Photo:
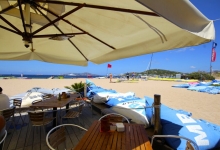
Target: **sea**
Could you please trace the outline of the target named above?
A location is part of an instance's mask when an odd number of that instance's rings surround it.
[[[1,78],[6,79],[20,78],[25,79],[46,79],[50,78],[57,79],[67,79],[82,78],[91,78],[102,77],[100,76],[78,76],[62,75],[28,75],[22,74],[24,75],[18,74],[3,74],[1,75],[0,76],[0,80]]]

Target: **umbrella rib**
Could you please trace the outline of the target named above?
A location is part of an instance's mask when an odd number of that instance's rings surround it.
[[[81,53],[81,55],[88,61],[88,59],[84,56],[84,54],[81,52],[75,44],[69,39],[68,40],[78,50],[79,53]],[[52,21],[45,14],[43,14],[40,9],[39,9],[35,6],[38,11],[50,22]],[[58,31],[59,30],[64,35],[64,34],[61,29],[59,29],[59,27],[58,27],[53,23],[54,27],[56,27]],[[83,7],[83,5],[82,6],[79,6],[79,8],[82,8]],[[36,3],[35,3],[36,4]],[[78,7],[77,8],[78,8]],[[75,10],[75,9],[74,10]],[[56,19],[55,20],[56,20]]]
[[[67,23],[81,31],[85,33],[98,41],[109,47],[113,49],[116,49],[114,47],[108,44],[100,39],[85,31],[77,26],[73,24],[67,20],[63,18],[62,20]],[[46,11],[47,11],[57,17],[60,17],[58,15],[53,12],[49,10],[44,8],[45,7],[41,7],[41,6],[37,4],[38,6]]]
[[[85,56],[74,43],[69,39],[68,40],[79,52],[79,54],[80,52],[82,56],[88,61],[88,60]]]
[[[165,35],[162,33],[164,32],[162,32],[158,29],[147,22],[142,18],[139,16],[135,14],[132,14],[135,16],[146,24],[147,24],[149,28],[150,28],[154,31],[160,36],[162,43],[164,43],[164,40],[167,41],[167,39]]]
[[[84,8],[85,7],[92,8],[100,9],[109,10],[122,12],[133,13],[145,15],[154,16],[160,17],[159,15],[153,12],[149,12],[145,11],[135,10],[120,8],[113,7],[103,6],[93,5],[89,4],[85,4]],[[65,2],[57,1],[49,0],[51,1],[40,0],[36,0],[36,2],[48,3],[55,4],[60,4],[73,6],[77,6],[81,5],[81,3]]]
[[[33,32],[33,35],[37,33],[51,25],[60,20],[67,16],[80,9],[85,5],[80,5],[82,6],[79,6],[68,12],[54,20],[49,22],[49,23],[44,26]],[[38,11],[40,10],[36,7]]]
[[[10,6],[6,8],[1,11],[0,10],[0,14],[4,13],[16,7],[18,4],[17,3],[14,5],[10,5]]]
[[[23,26],[25,33],[26,37],[27,35],[27,31],[26,30],[24,18],[21,5],[21,0],[16,0],[18,1],[19,9],[22,21]]]
[[[22,35],[22,32],[12,24],[2,16],[0,14],[0,18],[6,23],[10,26],[18,32],[13,31],[16,33],[20,35]],[[9,29],[12,31],[14,30]]]
[[[22,35],[20,34],[17,32],[15,32],[15,31],[1,25],[0,24],[0,28],[2,28],[9,31],[19,35]]]
[[[35,35],[31,38],[44,38],[56,36],[61,36],[66,35],[64,36],[72,35],[85,34],[87,33],[66,33],[64,34],[51,34],[39,35]]]

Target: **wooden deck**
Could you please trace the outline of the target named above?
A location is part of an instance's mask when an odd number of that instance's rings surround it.
[[[10,122],[7,123],[7,128],[8,134],[4,145],[4,149],[2,150],[47,150],[49,149],[46,144],[46,135],[48,131],[52,128],[52,123],[46,126],[45,130],[46,134],[45,135],[44,128],[42,127],[32,127],[32,126],[29,122],[29,118],[27,114],[28,113],[26,113],[22,115],[22,117],[25,122],[26,123],[22,126],[21,127],[22,121],[17,113],[15,116],[15,120],[16,130],[13,128],[13,124]],[[100,110],[94,109],[93,108],[93,112],[90,107],[86,105],[83,109],[83,111],[80,117],[80,125],[87,129],[91,126],[94,121],[99,119],[101,117]],[[85,133],[86,132],[81,130],[68,127],[66,128],[68,136],[66,140],[66,148],[69,149],[74,148],[78,143]],[[156,141],[154,143],[153,149],[156,150],[172,150],[171,148],[166,145],[162,142],[163,143]],[[63,124],[68,123],[77,124],[78,126],[79,122],[77,118],[73,119],[71,119],[63,120]],[[152,130],[147,129],[146,134],[150,137],[152,133]],[[62,150],[64,149],[64,145],[60,145],[62,146],[57,149]],[[51,115],[52,117],[52,112]]]
[[[7,123],[7,129],[8,133],[4,146],[4,150],[48,150],[48,148],[46,144],[46,135],[43,127],[34,127],[29,123],[29,119],[27,113],[22,115],[23,120],[24,118],[25,124],[21,127],[22,121],[20,118],[20,116],[16,115],[15,117],[16,131],[13,127],[13,124],[10,122]],[[93,112],[93,116],[91,110],[88,106],[84,106],[83,112],[80,117],[80,122],[84,128],[88,129],[91,125],[92,125],[93,121],[98,120],[101,116],[100,114],[94,111]],[[83,136],[85,132],[81,130],[77,129],[69,128],[67,130],[69,137],[67,140],[67,147],[74,147],[82,137]],[[77,118],[73,119],[63,120],[63,123],[68,123],[79,124],[79,122]],[[45,129],[46,129],[46,134],[52,127],[52,123],[48,125],[47,125]],[[60,147],[59,149],[65,149],[61,147]]]

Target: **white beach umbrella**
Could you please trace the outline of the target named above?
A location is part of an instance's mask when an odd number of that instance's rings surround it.
[[[139,0],[139,2],[132,0],[111,0],[107,1],[101,0],[0,0],[0,43],[1,47],[0,52],[0,60],[36,60],[55,63],[66,64],[70,64],[86,66],[89,60],[90,61],[98,64],[114,60],[177,48],[202,44],[214,39],[215,34],[213,22],[200,13],[189,1],[183,0]]]

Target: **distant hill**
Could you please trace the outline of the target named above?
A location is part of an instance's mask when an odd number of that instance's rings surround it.
[[[205,71],[201,71],[189,73],[186,73],[174,71],[159,69],[152,69],[147,71],[141,72],[136,72],[137,75],[142,75],[153,76],[168,77],[175,78],[176,76],[176,74],[181,74],[181,78],[186,79],[186,78],[189,79],[207,80],[219,79],[220,77],[220,71],[213,71],[211,76],[210,77],[210,73]]]
[[[170,71],[170,70],[157,69],[153,69],[146,71],[138,73],[140,74],[145,74],[151,76],[155,75],[164,76],[175,76],[177,74],[184,74],[182,72]]]

